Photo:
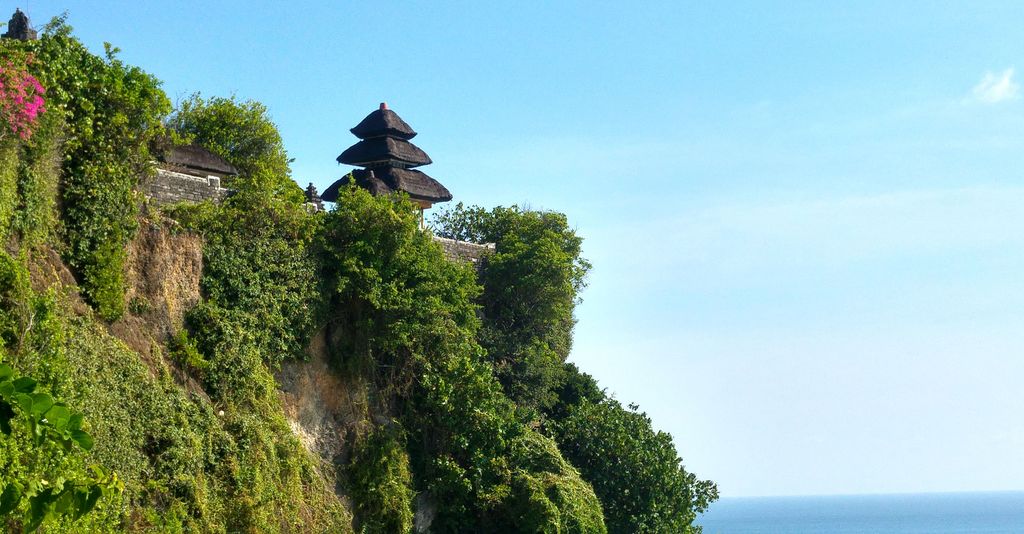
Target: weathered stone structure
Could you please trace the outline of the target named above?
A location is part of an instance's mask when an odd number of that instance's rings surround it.
[[[324,207],[323,202],[314,184],[310,182],[305,190],[306,204],[307,208],[312,212],[317,212],[324,211]]]
[[[434,236],[434,240],[442,245],[445,255],[449,260],[470,263],[479,266],[481,262],[487,254],[495,251],[495,246],[493,243],[485,244],[478,244]]]
[[[7,31],[0,36],[5,39],[13,39],[25,41],[30,40],[34,40],[38,38],[37,32],[31,28],[30,22],[27,16],[20,9],[16,9],[7,26]]]
[[[207,200],[220,201],[227,197],[230,191],[220,186],[220,179],[215,177],[202,177],[158,168],[157,175],[145,188],[145,195],[158,203],[167,204],[185,201],[198,202]]]
[[[196,145],[167,148],[158,157],[156,176],[143,187],[145,195],[157,202],[166,204],[185,201],[198,202],[207,200],[220,201],[230,195],[230,190],[222,187],[222,179],[237,175],[237,170],[220,157]]]

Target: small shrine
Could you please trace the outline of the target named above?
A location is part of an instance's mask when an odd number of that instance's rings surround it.
[[[206,200],[221,201],[230,194],[230,190],[222,186],[222,181],[238,175],[237,169],[221,157],[197,144],[180,146],[166,146],[156,151],[156,175],[146,183],[144,188],[146,196],[157,202],[166,204],[185,201],[198,202]]]
[[[7,32],[1,35],[0,38],[9,39],[15,39],[25,41],[38,39],[37,32],[31,28],[29,20],[26,14],[17,8],[7,25]]]
[[[306,204],[311,212],[317,212],[324,211],[324,206],[322,202],[322,199],[318,193],[316,188],[313,183],[310,182],[305,191]]]
[[[355,183],[377,196],[400,191],[404,192],[423,210],[430,208],[434,203],[451,201],[452,195],[441,183],[415,168],[433,163],[429,155],[409,141],[418,134],[385,103],[381,103],[379,109],[372,112],[350,131],[361,140],[338,156],[337,161],[342,164],[363,167],[352,172]],[[346,177],[335,182],[324,191],[320,197],[323,201],[336,202],[339,190],[348,183]]]

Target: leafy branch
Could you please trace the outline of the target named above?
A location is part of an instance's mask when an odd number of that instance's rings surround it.
[[[0,433],[9,438],[19,427],[26,431],[32,443],[39,448],[54,444],[67,453],[77,449],[90,452],[94,444],[92,436],[83,429],[84,419],[81,413],[72,411],[65,403],[54,400],[49,394],[37,391],[37,381],[31,377],[18,376],[9,365],[0,365]],[[92,465],[93,477],[80,480],[68,480],[61,476],[43,478],[42,474],[22,480],[5,481],[0,497],[0,519],[13,515],[23,507],[23,503],[27,500],[27,510],[24,517],[25,532],[34,532],[48,519],[58,516],[68,516],[74,521],[93,510],[104,493],[122,491],[123,487],[116,474]]]

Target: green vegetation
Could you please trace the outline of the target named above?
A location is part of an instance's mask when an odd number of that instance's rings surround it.
[[[575,321],[573,311],[590,265],[581,255],[581,240],[569,226],[564,214],[499,207],[489,211],[479,207],[466,207],[459,203],[454,209],[441,211],[432,224],[434,231],[442,237],[478,243],[494,243],[497,249],[488,258],[480,277],[484,291],[480,301],[483,323],[479,338],[508,396],[523,408],[549,408],[555,401],[554,391],[563,379],[563,363],[570,352]]]
[[[503,394],[475,338],[479,325],[473,300],[479,291],[471,267],[448,262],[430,235],[420,230],[413,205],[403,197],[377,198],[351,185],[342,191],[336,209],[326,216],[323,234],[325,281],[331,289],[328,322],[342,340],[337,351],[343,368],[370,376],[378,388],[380,402],[390,405],[409,434],[409,455],[418,488],[428,491],[439,506],[432,526],[436,532],[491,531],[512,503],[516,464],[512,449],[516,439],[531,431],[515,419],[514,406]],[[519,506],[543,506],[550,502],[516,500]],[[556,531],[560,519],[548,515],[548,520]]]
[[[606,399],[596,403],[586,400],[571,409],[567,417],[553,426],[560,450],[592,486],[603,504],[609,532],[622,534],[635,532],[668,533],[694,532],[691,522],[719,496],[713,483],[699,480],[683,468],[669,433],[653,431],[650,418],[636,411],[635,404],[624,409],[615,399]]]
[[[361,531],[372,533],[399,533],[410,532],[413,527],[413,502],[412,480],[404,433],[398,425],[378,427],[371,435],[357,441],[348,467],[352,481],[351,485],[357,521],[361,524]]]
[[[649,418],[606,397],[594,381],[566,361],[572,344],[573,312],[590,265],[581,257],[581,241],[562,214],[510,208],[455,208],[436,219],[437,234],[497,245],[480,270],[447,260],[430,233],[420,229],[416,207],[403,196],[376,197],[354,186],[343,188],[334,211],[308,212],[276,128],[261,103],[194,95],[172,113],[155,77],[119,61],[111,47],[103,58],[91,54],[58,18],[37,42],[0,41],[0,58],[35,76],[45,88],[46,106],[29,135],[0,137],[0,410],[0,525],[13,533],[40,527],[49,532],[412,532],[415,521],[430,520],[431,532],[687,532],[693,519],[715,496],[715,487],[683,471],[669,435],[654,431]],[[224,157],[240,171],[225,202],[157,206],[146,203],[137,188],[149,175],[150,152],[169,142],[200,144]],[[301,367],[310,355],[327,359],[329,384],[313,402],[346,405],[351,417],[329,436],[341,445],[330,458],[318,455],[282,396],[275,373]],[[169,273],[164,288],[140,289],[126,260],[156,254],[135,237],[140,224],[162,236],[191,238],[202,257],[202,276]],[[191,286],[196,294],[177,319],[153,319],[170,306],[163,290]]]
[[[685,471],[668,434],[655,431],[649,418],[606,397],[593,379],[565,361],[572,341],[573,310],[590,264],[581,257],[581,241],[561,214],[499,207],[491,210],[459,204],[454,209],[441,212],[432,223],[436,232],[445,237],[480,243],[495,243],[496,252],[488,257],[479,276],[484,288],[480,301],[484,325],[479,336],[508,395],[527,410],[525,417],[540,417],[544,428],[555,438],[562,453],[577,468],[599,497],[610,533],[655,532],[674,533],[692,531],[691,523],[718,495],[714,484]]]
[[[30,377],[17,375],[9,365],[0,364],[0,433],[10,439],[27,443],[33,455],[26,457],[11,456],[3,471],[8,474],[0,489],[0,520],[13,515],[22,515],[21,523],[26,531],[36,531],[49,517],[66,516],[73,522],[93,510],[103,493],[119,491],[121,487],[117,477],[96,466],[91,467],[96,478],[68,478],[51,461],[60,459],[57,451],[71,453],[77,448],[87,451],[93,449],[94,439],[83,429],[84,417],[45,392],[36,391],[38,382]]]
[[[204,98],[197,93],[186,99],[169,119],[166,124],[184,140],[193,142],[223,157],[239,170],[239,178],[226,182],[224,186],[254,194],[262,194],[301,203],[304,198],[301,188],[292,180],[288,157],[277,129],[269,117],[267,108],[263,104],[253,101],[240,102],[234,97],[226,98],[220,97]]]
[[[137,203],[135,190],[141,179],[150,172],[149,142],[159,130],[161,120],[170,110],[170,104],[157,79],[136,67],[128,66],[116,58],[117,49],[107,45],[105,58],[96,56],[70,34],[71,28],[61,19],[56,19],[47,26],[42,38],[36,41],[3,43],[5,48],[18,49],[34,57],[31,68],[46,89],[47,113],[53,129],[47,137],[58,136],[63,143],[60,173],[62,189],[63,254],[78,276],[83,293],[104,319],[115,320],[123,314],[125,285],[123,272],[127,246],[137,230]]]

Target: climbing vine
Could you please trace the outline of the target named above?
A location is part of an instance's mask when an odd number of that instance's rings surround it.
[[[59,115],[63,123],[62,200],[66,258],[79,277],[84,294],[106,320],[117,319],[124,311],[124,265],[127,245],[136,233],[138,206],[134,188],[150,170],[149,142],[160,130],[162,119],[170,112],[170,104],[157,79],[138,68],[127,65],[117,58],[118,50],[107,44],[105,58],[94,55],[74,36],[62,16],[47,25],[40,39],[32,41],[5,40],[3,46],[30,54],[35,59],[28,65],[32,74],[45,89],[47,112]]]

